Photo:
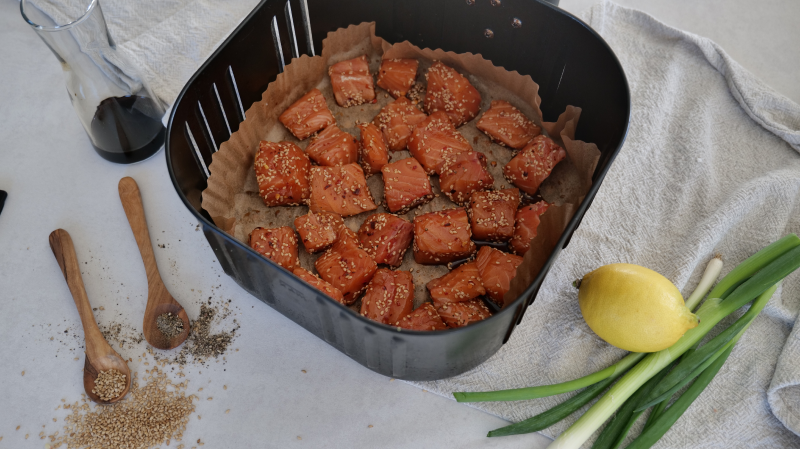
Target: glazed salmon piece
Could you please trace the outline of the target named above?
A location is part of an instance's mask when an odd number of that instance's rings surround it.
[[[377,79],[377,85],[390,93],[395,98],[403,97],[411,88],[416,78],[419,62],[414,59],[386,59],[382,60]]]
[[[484,132],[493,141],[507,147],[515,149],[520,149],[524,147],[535,137],[541,134],[541,129],[527,118],[523,113],[506,101],[500,100],[493,100],[490,107],[479,120],[476,125],[479,130]]]
[[[543,135],[538,135],[504,167],[504,174],[507,180],[528,194],[533,195],[537,192],[541,183],[549,176],[555,166],[566,157],[566,152],[551,139]]]
[[[472,241],[469,221],[466,210],[462,208],[457,208],[446,210],[438,211],[416,216],[414,220],[414,236],[413,247],[415,262],[422,264],[443,264],[468,257],[475,252],[476,246]]]
[[[368,61],[365,54],[356,58],[340,62],[330,66],[328,70],[335,99],[338,105],[344,107],[349,107],[372,101],[376,98],[373,82],[373,78],[369,71]]]
[[[431,201],[434,197],[430,179],[421,164],[415,158],[406,158],[386,165],[381,169],[384,183],[384,199],[389,210],[394,213],[404,214],[414,207]]]
[[[517,268],[522,262],[523,258],[520,256],[509,254],[494,248],[487,246],[482,246],[478,252],[476,262],[484,287],[490,298],[497,304],[502,307],[504,303],[503,297],[509,289],[511,280],[516,276]]]
[[[451,156],[447,156],[439,171],[439,182],[441,190],[450,200],[460,205],[466,204],[474,192],[484,190],[491,187],[495,181],[487,169],[487,158],[483,153],[472,151]]]
[[[491,312],[486,306],[480,298],[475,298],[464,302],[446,303],[436,309],[439,315],[449,328],[456,328],[465,326],[474,322],[483,320],[491,316]]]
[[[287,269],[291,271],[299,265],[297,237],[294,231],[289,227],[284,226],[277,228],[267,228],[257,227],[250,233],[249,240],[250,246],[260,254]]]
[[[363,249],[379,264],[384,264],[394,267],[400,266],[406,251],[413,240],[413,225],[403,218],[387,213],[372,214],[365,220],[358,232],[357,237]]]
[[[297,205],[304,203],[309,197],[310,191],[308,176],[311,164],[308,158],[298,146],[289,142],[282,142],[278,143],[261,141],[254,162],[256,177],[259,187],[259,194],[267,206],[274,206]]]
[[[328,166],[334,166],[354,163],[358,161],[358,142],[356,138],[350,134],[340,130],[336,124],[332,124],[326,128],[311,140],[306,149],[307,155],[319,165]]]
[[[343,303],[348,305],[353,303],[364,290],[377,270],[377,265],[369,255],[358,245],[358,240],[342,228],[337,235],[337,240],[332,247],[316,260],[315,267],[321,278],[341,291],[344,298]]]
[[[360,162],[367,177],[373,174],[380,173],[381,168],[385,165],[389,163],[388,147],[382,132],[372,123],[359,123],[358,126],[361,135],[360,148]]]
[[[309,271],[297,266],[292,273],[297,276],[315,288],[338,302],[343,303],[343,296],[340,290],[339,290]]]
[[[428,331],[439,330],[446,330],[447,328],[439,314],[431,303],[425,303],[395,323],[396,326],[410,330]]]
[[[310,182],[311,190],[309,204],[309,209],[313,212],[332,212],[345,217],[372,210],[377,208],[368,189],[362,168],[356,164],[350,164],[335,167],[319,166],[310,168]]]
[[[515,221],[515,230],[514,235],[510,242],[510,247],[515,254],[522,256],[530,249],[530,241],[537,235],[537,231],[540,221],[540,217],[548,208],[549,204],[543,201],[534,204],[525,206],[519,209],[516,214]]]
[[[416,107],[412,103],[407,97],[401,97],[385,106],[374,119],[373,123],[382,131],[390,149],[394,151],[404,150],[415,126],[426,119],[426,115]]]
[[[309,211],[308,214],[298,217],[294,221],[294,225],[307,252],[310,253],[315,253],[324,249],[335,243],[339,229],[345,227],[342,217],[337,214],[329,212],[320,212],[316,213]]]
[[[314,88],[298,100],[278,117],[281,122],[294,136],[300,140],[304,140],[314,133],[336,122],[335,121],[320,90]]]
[[[455,128],[445,112],[437,111],[429,116],[415,127],[409,140],[407,146],[412,156],[418,160],[425,168],[428,173],[438,172],[446,156],[451,156],[465,152],[472,151],[472,147],[464,137]]]
[[[474,262],[470,262],[461,265],[440,278],[434,279],[428,282],[426,286],[433,301],[434,306],[438,308],[445,304],[450,303],[466,301],[480,296],[486,294],[479,271],[477,264]]]
[[[477,240],[490,241],[507,241],[513,238],[516,212],[520,202],[520,194],[518,189],[511,188],[497,191],[488,191],[474,192],[470,198],[470,217],[473,238]]]
[[[407,271],[393,271],[382,267],[375,274],[370,282],[362,299],[360,313],[370,319],[388,325],[392,325],[410,313],[413,309],[414,287],[411,273]]]
[[[468,79],[452,68],[440,62],[435,62],[426,73],[427,85],[427,90],[424,102],[426,111],[431,114],[437,111],[444,111],[449,117],[454,126],[458,127],[476,117],[480,109],[481,95]]]

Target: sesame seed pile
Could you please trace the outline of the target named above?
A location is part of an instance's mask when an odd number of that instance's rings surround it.
[[[95,381],[95,388],[91,391],[104,401],[109,401],[116,398],[124,391],[127,386],[127,376],[115,369],[108,369],[110,370],[100,371]]]
[[[69,449],[147,449],[165,444],[169,445],[171,440],[180,441],[190,416],[196,410],[193,400],[198,398],[194,395],[186,396],[187,381],[174,385],[162,371],[155,367],[147,371],[143,380],[145,385],[140,387],[135,375],[129,396],[114,405],[91,408],[85,397],[81,403],[67,404],[63,407],[72,410],[62,431],[49,436],[51,448],[55,449],[63,446]],[[182,443],[178,448],[183,448]]]
[[[164,336],[168,338],[173,338],[183,333],[184,329],[183,321],[178,316],[168,312],[157,316],[156,323],[157,327]]]

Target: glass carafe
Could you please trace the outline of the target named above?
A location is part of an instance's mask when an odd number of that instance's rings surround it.
[[[157,152],[164,142],[165,132],[161,119],[165,111],[163,106],[147,86],[136,70],[118,53],[110,35],[98,0],[21,0],[20,6],[23,17],[52,51],[61,64],[66,80],[67,91],[73,106],[97,153],[107,160],[118,163],[134,163],[148,158]]]

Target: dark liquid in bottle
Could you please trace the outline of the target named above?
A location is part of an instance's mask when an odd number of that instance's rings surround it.
[[[141,161],[148,158],[157,152],[165,141],[165,129],[161,122],[162,110],[152,99],[142,96],[109,97],[101,102],[92,121],[90,138],[97,153],[107,160],[117,163],[132,163]]]

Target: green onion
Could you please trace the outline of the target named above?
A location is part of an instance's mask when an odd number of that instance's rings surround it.
[[[530,433],[542,430],[562,420],[582,407],[602,393],[621,374],[607,378],[585,389],[576,395],[564,402],[544,412],[523,421],[490,431],[487,436],[490,437],[496,437]]]
[[[557,384],[486,392],[454,392],[453,395],[458,402],[514,401],[541,398],[574,391],[594,384],[610,377],[616,378],[642,359],[647,354],[639,353],[631,353],[615,364],[595,373],[570,381]]]
[[[649,448],[662,437],[700,394],[711,381],[726,361],[734,346],[730,346],[724,351],[722,355],[715,360],[679,398],[648,427],[626,448],[629,449],[644,449]]]
[[[794,234],[789,234],[764,248],[738,265],[719,282],[709,295],[710,298],[724,298],[740,284],[766,266],[772,261],[789,250],[800,245],[800,238]]]
[[[688,331],[671,347],[647,356],[629,371],[596,403],[575,423],[558,437],[549,447],[556,448],[578,448],[637,390],[652,377],[702,339],[718,322],[737,309],[761,294],[800,266],[800,247],[795,246],[788,250],[744,282],[734,281],[731,285],[738,285],[726,299],[710,298],[701,306],[697,313],[701,321],[698,326]]]
[[[694,310],[699,303],[706,295],[713,285],[718,279],[723,266],[723,263],[720,256],[717,255],[709,262],[699,283],[693,292],[685,302],[686,307],[690,310]]]
[[[749,325],[747,322],[747,326],[743,329],[734,337],[698,366],[689,374],[675,383],[661,383],[657,389],[653,389],[648,397],[635,411],[639,412],[658,404],[669,399],[678,391],[695,378],[707,368],[723,353],[730,347],[733,346]]]
[[[651,426],[654,421],[661,415],[668,404],[671,398],[670,398],[661,402],[656,406],[648,417],[647,421],[645,423],[644,430]]]
[[[613,419],[607,424],[592,447],[592,449],[612,449],[620,439],[624,439],[630,426],[629,421],[637,410],[634,410],[654,387],[660,382],[662,378],[668,374],[671,366],[667,366],[659,373],[642,386],[638,391],[629,398],[617,412]]]

